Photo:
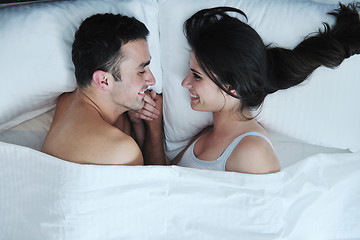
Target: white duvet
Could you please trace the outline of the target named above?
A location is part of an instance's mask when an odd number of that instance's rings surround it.
[[[308,240],[335,239],[360,239],[360,153],[330,154],[321,154],[310,157],[284,169],[280,173],[265,175],[256,175],[198,170],[173,166],[138,166],[134,167],[118,166],[83,165],[67,162],[28,148],[4,143],[0,143],[0,239],[77,239],[243,239],[251,240],[266,239],[304,239]]]
[[[70,53],[73,34],[83,19],[95,13],[111,12],[134,16],[146,24],[150,32],[148,41],[152,60],[151,68],[157,80],[156,90],[164,93],[164,128],[167,155],[172,159],[199,130],[211,123],[211,116],[190,109],[188,91],[181,87],[181,82],[188,72],[189,49],[182,28],[184,21],[198,10],[221,5],[243,9],[249,17],[249,24],[257,30],[267,44],[273,43],[279,46],[292,48],[310,33],[322,28],[323,21],[331,23],[335,19],[326,13],[338,7],[337,0],[273,0],[208,0],[204,1],[176,0],[79,0],[74,1],[58,1],[27,4],[0,9],[0,64],[2,68],[0,98],[0,240],[83,240],[102,239],[178,240],[239,240],[281,239],[298,240],[360,240],[360,151],[360,119],[359,96],[360,55],[346,60],[336,69],[318,68],[305,84],[268,96],[257,119],[271,135],[275,151],[284,167],[281,172],[269,175],[253,175],[225,172],[217,172],[177,167],[139,166],[135,167],[83,165],[75,164],[51,157],[33,149],[40,149],[52,119],[52,114],[35,123],[23,123],[51,109],[60,93],[71,91],[76,87]],[[349,150],[355,153],[328,153]]]

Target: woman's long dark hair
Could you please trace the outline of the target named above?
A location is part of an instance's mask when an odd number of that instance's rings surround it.
[[[340,4],[340,8],[329,13],[337,18],[333,28],[324,22],[325,30],[309,36],[292,50],[277,47],[273,48],[265,46],[261,38],[256,31],[247,24],[234,17],[229,16],[227,12],[239,13],[247,18],[241,10],[229,7],[220,7],[201,10],[188,19],[184,24],[185,35],[190,46],[195,55],[200,67],[217,86],[230,95],[241,100],[241,113],[245,109],[256,109],[262,104],[266,96],[281,89],[287,89],[304,81],[318,66],[325,66],[331,68],[337,67],[345,59],[360,52],[360,19],[357,11],[360,7],[360,3],[354,3],[347,6]],[[233,88],[237,94],[230,93]]]

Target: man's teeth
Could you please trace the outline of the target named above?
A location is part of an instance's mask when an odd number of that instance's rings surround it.
[[[138,93],[143,94],[145,93],[145,91],[141,91]]]

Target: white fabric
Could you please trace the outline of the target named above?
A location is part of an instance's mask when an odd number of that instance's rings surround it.
[[[312,145],[308,143],[341,148],[359,149],[359,114],[357,90],[358,86],[359,57],[347,60],[338,70],[319,69],[312,80],[289,92],[281,92],[266,100],[259,122],[269,128],[276,152],[284,169],[279,173],[267,175],[254,175],[193,169],[175,166],[167,167],[143,167],[81,165],[64,161],[25,147],[0,142],[0,239],[28,240],[69,239],[182,239],[240,239],[256,240],[269,239],[304,239],[329,240],[360,239],[360,153],[325,154],[304,158],[317,152],[335,152],[341,150]],[[75,88],[70,52],[74,31],[85,17],[100,12],[122,13],[135,16],[146,24],[150,31],[149,44],[152,60],[151,68],[158,82],[157,91],[163,90],[165,126],[169,154],[178,150],[200,129],[211,122],[211,115],[192,111],[189,106],[188,92],[179,86],[188,69],[188,48],[182,32],[183,21],[202,8],[223,5],[236,6],[245,11],[251,24],[262,34],[267,43],[275,42],[282,46],[292,46],[310,32],[316,31],[323,21],[332,21],[324,12],[337,6],[306,1],[274,0],[221,0],[199,1],[154,0],[150,1],[132,0],[80,0],[36,4],[0,9],[0,63],[2,67],[0,94],[0,132],[52,108],[58,95]],[[6,140],[33,147],[39,146],[50,122],[46,121],[45,128],[34,128],[33,124],[25,124],[4,132]]]
[[[53,117],[55,109],[49,111],[32,119],[26,121],[20,124],[13,128],[3,131],[5,132],[0,132],[0,141],[28,147],[40,151],[43,143],[49,130]]]
[[[93,14],[110,12],[123,14],[129,16],[134,16],[148,27],[150,33],[148,41],[152,61],[150,67],[157,81],[155,88],[156,92],[161,92],[162,76],[160,62],[160,49],[158,33],[158,6],[156,0],[147,1],[135,0],[128,1],[124,0],[74,0],[72,1],[61,1],[18,5],[0,9],[0,60],[1,72],[0,105],[1,112],[0,117],[0,132],[41,114],[54,107],[57,97],[64,92],[73,91],[76,86],[73,64],[71,58],[71,47],[75,31],[83,20]]]
[[[178,239],[237,239],[241,238],[250,240],[265,239],[314,239],[318,240],[339,239],[360,239],[360,153],[321,155],[314,156],[274,174],[258,175],[211,171],[177,167],[137,167],[82,165],[63,161],[31,149],[10,144],[0,143],[0,239],[45,239]]]
[[[333,25],[335,18],[326,13],[338,7],[338,4],[324,4],[306,0],[298,1],[276,0],[272,1],[264,0],[245,0],[241,1],[231,0],[216,0],[200,1],[184,0],[180,2],[175,0],[159,0],[159,24],[162,53],[164,108],[164,118],[167,154],[172,159],[202,128],[212,123],[211,113],[197,112],[191,109],[188,90],[180,86],[181,82],[187,74],[189,69],[189,48],[183,33],[183,22],[200,9],[223,5],[236,7],[244,11],[249,19],[248,23],[260,34],[266,44],[273,43],[281,47],[292,48],[301,41],[309,34],[321,29],[323,21]],[[323,68],[318,69],[309,79],[299,86],[270,95],[266,99],[261,113],[257,119],[267,130],[282,134],[306,143],[335,148],[348,149],[355,151],[360,150],[360,108],[356,106],[360,101],[360,96],[357,92],[360,88],[360,81],[358,81],[360,74],[360,56],[353,56],[335,70]]]

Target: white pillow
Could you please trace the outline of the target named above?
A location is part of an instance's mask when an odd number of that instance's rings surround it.
[[[78,0],[76,1],[61,1],[20,5],[0,9],[0,65],[2,69],[1,80],[0,109],[0,132],[5,130],[47,111],[54,106],[57,98],[63,92],[73,91],[76,87],[73,64],[71,58],[71,47],[75,31],[84,19],[96,13],[118,13],[130,16],[134,16],[148,27],[150,34],[148,40],[152,61],[150,66],[157,81],[155,88],[156,92],[161,92],[162,85],[159,49],[160,49],[158,33],[158,6],[155,1],[127,0],[94,0],[84,1]]]
[[[172,158],[183,148],[192,137],[204,127],[212,122],[212,114],[193,111],[189,105],[189,91],[181,87],[181,82],[188,72],[189,54],[189,48],[183,33],[183,22],[200,9],[218,6],[230,6],[238,8],[244,11],[249,19],[248,23],[260,34],[266,44],[274,43],[281,47],[293,48],[309,34],[322,28],[322,22],[334,23],[334,17],[326,13],[338,7],[338,4],[326,4],[309,1],[284,1],[250,0],[238,1],[234,0],[218,1],[214,0],[206,1],[197,1],[185,0],[180,2],[173,0],[159,0],[160,39],[162,50],[161,54],[163,71],[164,119],[167,155]],[[331,147],[356,150],[360,150],[360,142],[358,138],[360,134],[360,108],[352,106],[356,103],[360,102],[360,98],[357,92],[360,87],[359,75],[360,57],[356,56],[344,62],[341,67],[335,70],[320,68],[312,75],[311,80],[291,89],[279,92],[267,97],[258,120],[267,129],[308,143]]]
[[[0,142],[4,142],[24,146],[40,151],[47,134],[51,125],[55,109],[53,109],[32,119],[26,121],[20,124],[15,127],[8,129],[0,133]]]

